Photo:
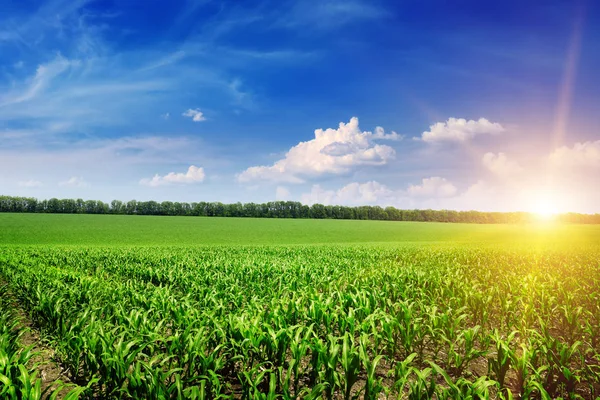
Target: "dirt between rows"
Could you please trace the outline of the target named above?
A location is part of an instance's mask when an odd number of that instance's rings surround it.
[[[47,397],[60,386],[59,381],[65,384],[71,383],[66,370],[64,370],[60,364],[56,362],[54,357],[55,353],[53,349],[43,343],[38,332],[34,328],[30,318],[17,302],[10,292],[6,292],[1,295],[8,299],[13,311],[17,316],[19,322],[18,329],[23,330],[19,340],[22,348],[26,348],[31,347],[32,356],[27,366],[28,368],[37,372],[38,376],[41,380],[41,385],[42,393],[46,392]],[[56,398],[61,400],[69,391],[69,387],[63,387],[59,392]]]

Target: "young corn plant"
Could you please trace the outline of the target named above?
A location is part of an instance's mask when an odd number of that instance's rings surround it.
[[[481,328],[479,325],[474,327],[463,330],[458,336],[456,340],[449,345],[447,365],[451,374],[454,376],[461,376],[466,368],[467,368],[470,362],[486,354],[488,350],[478,350],[476,347],[480,333]]]
[[[496,386],[497,382],[489,379],[484,376],[478,378],[474,383],[462,377],[458,378],[455,382],[443,369],[433,362],[430,362],[431,367],[435,372],[443,377],[447,387],[439,385],[438,384],[436,392],[439,399],[490,399],[490,388]]]
[[[410,400],[424,400],[433,398],[434,394],[436,393],[437,385],[432,368],[426,368],[422,370],[413,369],[413,375],[412,379],[408,381],[408,386],[409,390],[407,398]]]
[[[583,342],[577,341],[570,345],[559,340],[550,335],[547,330],[543,330],[543,340],[540,352],[544,354],[549,367],[547,371],[544,387],[548,393],[552,396],[556,395],[558,391],[563,391],[569,395],[574,394],[576,386],[580,381],[579,375],[582,371],[578,367],[572,368],[576,357],[580,357],[578,350]]]
[[[260,364],[252,368],[238,373],[239,380],[241,384],[243,398],[252,399],[259,399],[261,394],[262,393],[268,390],[270,392],[272,381],[276,382],[269,377],[274,376],[273,371],[270,369],[268,364],[261,365]],[[267,376],[270,379],[267,381]]]
[[[389,371],[387,375],[393,377],[394,382],[393,391],[398,395],[398,399],[404,398],[405,393],[404,393],[414,368],[411,364],[412,364],[413,360],[417,357],[417,353],[412,353],[405,359],[396,363],[393,370]]]
[[[365,384],[363,389],[364,393],[364,399],[376,399],[385,389],[382,382],[382,379],[377,376],[377,369],[378,365],[385,356],[382,354],[377,355],[372,358],[369,355],[369,349],[372,349],[370,336],[367,334],[363,334],[360,338],[359,350],[360,356],[360,360],[364,370],[366,371],[366,377]]]
[[[327,399],[329,400],[333,399],[334,391],[342,386],[342,378],[337,370],[340,355],[341,347],[339,343],[339,338],[329,334],[328,338],[327,345],[324,349],[325,350],[320,356],[324,370],[320,372],[320,381],[327,383],[327,387],[325,390]]]
[[[293,393],[299,393],[299,386],[301,378],[306,374],[307,370],[310,366],[310,364],[307,365],[301,373],[301,364],[307,355],[310,348],[310,338],[313,334],[312,325],[307,328],[300,326],[297,327],[290,345],[291,360],[290,363],[291,372],[293,375]]]
[[[361,369],[361,358],[359,352],[354,345],[354,340],[349,332],[342,337],[342,344],[341,353],[339,358],[342,370],[340,377],[343,382],[344,398],[345,400],[349,400],[351,397],[351,390],[358,380]]]
[[[506,390],[505,383],[506,375],[510,368],[512,351],[510,346],[518,332],[516,331],[511,332],[506,339],[503,339],[499,332],[496,329],[491,335],[496,347],[495,357],[488,357],[488,370],[499,384],[500,390]]]

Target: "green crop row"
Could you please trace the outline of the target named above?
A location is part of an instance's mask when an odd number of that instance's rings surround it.
[[[411,398],[594,398],[600,394],[600,255],[597,251],[540,253],[532,251],[480,250],[461,247],[440,249],[343,246],[214,247],[198,248],[130,248],[6,247],[0,254],[0,273],[41,334],[47,339],[75,383],[90,389],[81,393],[82,397],[114,399],[173,398],[239,398],[266,399],[316,398]]]
[[[41,379],[37,378],[37,374],[28,367],[32,358],[31,347],[22,349],[19,339],[23,332],[19,327],[19,322],[14,312],[12,307],[5,296],[0,296],[0,397],[10,399],[40,399],[42,394],[41,385]],[[6,285],[0,286],[0,293],[6,293]]]
[[[51,400],[58,398],[69,400],[76,400],[87,389],[78,387],[70,388],[75,385],[65,385],[59,380],[42,391],[42,379],[38,377],[37,368],[38,364],[33,361],[35,353],[33,344],[26,347],[23,346],[20,339],[26,331],[15,311],[15,306],[7,294],[7,286],[3,283],[0,287],[0,398],[10,400],[38,400],[45,397]]]

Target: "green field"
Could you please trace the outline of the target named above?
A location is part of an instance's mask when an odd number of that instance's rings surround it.
[[[594,246],[600,244],[600,229],[599,225],[539,224],[516,225],[468,224],[341,220],[290,219],[265,219],[243,218],[97,215],[42,214],[0,214],[0,244],[37,245],[145,246],[248,245],[337,244],[419,244],[472,245],[483,246],[496,245],[502,247],[520,246],[546,248],[581,246]]]
[[[40,391],[48,385],[20,335],[29,324],[71,383],[56,393],[60,399],[70,391],[72,398],[92,399],[225,398],[269,399],[318,398],[330,399],[377,398],[435,399],[520,398],[595,398],[600,395],[600,227],[592,225],[478,225],[401,222],[26,214],[0,214],[0,399],[38,399],[51,394],[53,386],[43,396]]]

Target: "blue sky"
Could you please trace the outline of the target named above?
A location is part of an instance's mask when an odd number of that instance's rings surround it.
[[[600,7],[593,1],[498,2],[464,1],[229,1],[191,0],[168,3],[156,1],[3,1],[0,7],[0,193],[40,197],[190,201],[261,202],[278,199],[331,204],[375,204],[411,208],[600,212],[600,77],[596,70],[600,62]]]

